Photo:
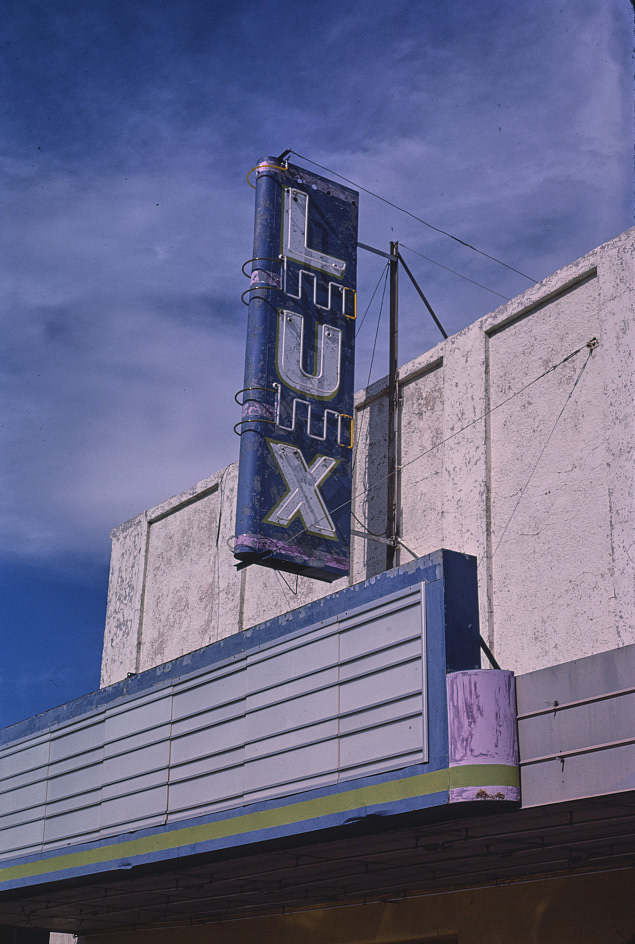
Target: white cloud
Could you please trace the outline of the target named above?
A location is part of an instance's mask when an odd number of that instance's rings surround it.
[[[100,544],[117,522],[183,489],[235,459],[238,445],[231,428],[240,415],[232,393],[241,386],[246,309],[239,300],[244,283],[238,260],[249,253],[252,208],[250,190],[243,199],[236,187],[207,190],[198,178],[164,176],[71,180],[68,176],[48,175],[29,199],[18,186],[4,271],[9,290],[4,313],[4,336],[8,356],[5,389],[12,406],[4,420],[4,550],[16,553],[48,555]]]
[[[5,551],[46,554],[102,543],[113,525],[183,489],[235,459],[238,445],[229,434],[239,412],[232,399],[242,367],[241,337],[219,324],[211,330],[199,321],[189,322],[137,306],[133,311],[98,310],[101,328],[88,338],[70,339],[62,333],[56,340],[47,339],[44,331],[31,349],[34,371],[23,374],[14,398],[14,412],[7,420],[8,459],[4,492],[12,498],[2,529]]]

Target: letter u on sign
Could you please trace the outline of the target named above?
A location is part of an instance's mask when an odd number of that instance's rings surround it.
[[[283,309],[278,312],[278,324],[276,358],[277,371],[282,381],[295,391],[322,399],[332,398],[338,391],[340,383],[340,373],[342,334],[341,329],[318,323],[313,373],[306,372],[302,365],[302,354],[304,343],[304,319],[302,315]]]

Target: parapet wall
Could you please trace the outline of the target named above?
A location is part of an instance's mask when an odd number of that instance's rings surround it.
[[[633,299],[635,230],[630,230],[565,268],[400,369],[401,396],[399,494],[401,547],[396,564],[446,547],[478,558],[481,632],[503,668],[522,673],[635,642],[635,324]],[[330,585],[253,566],[237,572],[231,549],[235,510],[237,467],[231,466],[188,491],[115,528],[102,671],[102,685],[162,663],[383,571],[386,544],[369,534],[353,536],[351,577]],[[356,401],[353,529],[381,535],[385,527],[387,402],[385,379],[359,394]]]

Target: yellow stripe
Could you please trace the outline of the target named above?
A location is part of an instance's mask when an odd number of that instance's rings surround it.
[[[441,770],[324,796],[306,801],[270,808],[265,810],[189,827],[185,827],[91,849],[57,855],[41,860],[0,869],[0,882],[13,881],[68,869],[77,868],[159,852],[296,823],[384,803],[410,799],[459,787],[482,786],[519,786],[519,776],[517,767],[505,765],[471,765]]]

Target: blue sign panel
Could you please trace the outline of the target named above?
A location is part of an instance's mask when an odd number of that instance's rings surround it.
[[[257,166],[254,250],[249,291],[249,312],[241,422],[237,425],[241,435],[235,547],[234,554],[242,563],[254,563],[330,581],[349,574],[352,467],[358,193],[293,165],[282,166],[270,157]]]

